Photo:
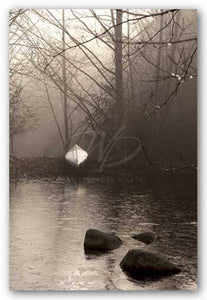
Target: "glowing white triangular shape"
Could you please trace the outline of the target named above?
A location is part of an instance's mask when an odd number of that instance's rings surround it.
[[[85,161],[88,156],[88,153],[76,144],[77,145],[75,145],[66,153],[65,158],[66,160],[74,165],[78,166],[83,162]]]

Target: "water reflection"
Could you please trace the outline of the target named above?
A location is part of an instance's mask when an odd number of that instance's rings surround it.
[[[72,183],[67,181],[57,181],[43,182],[35,180],[19,182],[11,185],[10,196],[10,289],[39,290],[100,290],[104,289],[115,290],[180,289],[194,289],[196,284],[196,203],[195,194],[191,193],[160,192],[150,189],[139,182],[133,185],[115,184],[106,184],[95,182]],[[166,278],[162,278],[158,281],[139,281],[128,278],[126,274],[122,272],[119,266],[120,261],[130,248],[137,248],[137,247],[160,253],[182,267],[183,273]],[[83,245],[85,233],[89,228],[115,232],[124,242],[120,248],[100,256],[85,255]],[[160,238],[148,246],[131,238],[131,234],[152,229]]]

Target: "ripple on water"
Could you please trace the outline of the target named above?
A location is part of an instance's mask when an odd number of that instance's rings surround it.
[[[16,183],[11,189],[10,206],[10,288],[16,290],[128,290],[195,290],[197,286],[197,243],[196,198],[195,194],[167,194],[154,192],[139,183],[129,188],[123,186],[115,190],[113,185],[87,182],[75,184],[61,180],[55,181],[48,181],[28,180]],[[155,281],[138,281],[128,277],[119,267],[120,261],[130,248],[139,248],[157,253],[169,259],[182,268],[182,273]],[[112,252],[98,257],[84,255],[83,244],[85,233],[88,228],[95,228],[105,231],[114,231],[123,241],[123,245]],[[154,231],[158,238],[151,245],[146,245],[131,238],[132,234],[148,230]]]

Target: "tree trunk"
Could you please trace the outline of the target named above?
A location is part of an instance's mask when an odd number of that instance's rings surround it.
[[[118,130],[121,126],[123,121],[123,77],[122,56],[122,10],[118,9],[116,11],[116,16],[115,37],[115,69],[116,89],[116,109],[117,117],[116,122]],[[117,24],[121,24],[119,25],[117,27]]]
[[[13,155],[14,155],[14,135],[12,132],[10,139],[10,154]]]
[[[13,155],[14,155],[14,107],[12,106],[11,108],[10,121],[11,125],[10,130],[10,154]],[[13,104],[9,104],[11,105]]]
[[[63,104],[64,114],[64,118],[65,136],[65,151],[68,151],[69,143],[69,133],[68,120],[67,101],[67,91],[66,72],[66,68],[65,49],[65,12],[63,8],[62,13],[62,26],[63,24],[62,33],[62,45],[63,49],[62,60],[62,71],[63,89],[63,99],[64,103]]]

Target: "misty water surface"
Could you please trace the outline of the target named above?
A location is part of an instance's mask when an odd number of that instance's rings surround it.
[[[167,191],[163,192],[151,190],[139,182],[132,184],[124,184],[118,185],[113,182],[102,182],[94,180],[84,180],[80,183],[62,179],[54,181],[26,180],[12,183],[10,194],[10,289],[17,290],[119,290],[196,289],[196,265],[197,261],[196,254],[197,233],[196,212],[196,197],[194,193]],[[119,263],[130,248],[140,248],[157,253],[169,259],[182,268],[182,273],[152,281],[137,281],[128,277],[120,268]],[[120,248],[101,256],[89,256],[84,254],[83,244],[85,233],[88,228],[93,228],[116,233],[124,242]],[[146,245],[131,238],[131,234],[152,229],[159,237],[152,245]]]

